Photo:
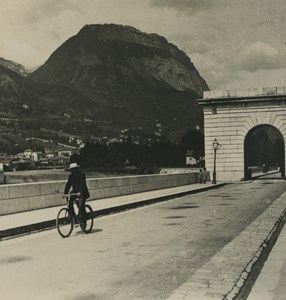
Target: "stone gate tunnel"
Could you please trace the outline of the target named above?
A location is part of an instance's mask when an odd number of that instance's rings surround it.
[[[272,170],[278,170],[281,177],[285,178],[285,149],[286,127],[286,87],[275,87],[273,88],[261,88],[242,90],[210,91],[204,92],[203,98],[198,101],[203,107],[204,115],[205,155],[206,168],[212,173],[214,166],[214,155],[213,142],[215,139],[220,143],[221,147],[216,153],[216,159],[215,163],[216,167],[217,180],[222,181],[236,181],[249,179],[251,172],[259,170],[263,171]]]

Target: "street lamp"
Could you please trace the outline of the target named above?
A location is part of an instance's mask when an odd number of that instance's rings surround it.
[[[218,139],[215,139],[212,144],[213,145],[214,153],[214,161],[213,176],[212,184],[216,184],[217,183],[216,180],[216,153],[221,147],[221,146],[217,140]]]

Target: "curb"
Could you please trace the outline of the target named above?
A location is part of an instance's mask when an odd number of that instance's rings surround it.
[[[217,300],[239,300],[246,299],[251,289],[250,283],[256,279],[259,274],[259,270],[263,267],[263,263],[267,258],[273,247],[286,221],[286,211],[285,207],[286,199],[286,191],[281,196],[276,199],[272,204],[228,244],[227,244],[199,269],[168,298],[168,300],[188,299],[189,300],[193,299],[208,300],[212,299]]]
[[[232,289],[221,299],[224,300],[231,300],[238,299],[243,293],[249,295],[250,291],[246,285],[249,280],[256,280],[263,266],[263,264],[267,259],[279,236],[286,222],[286,208],[277,220],[267,236],[262,243],[252,259],[248,263],[245,268],[241,273],[237,281],[234,285]],[[245,299],[245,295],[243,295],[243,299]],[[252,275],[255,273],[257,275]]]
[[[98,217],[105,216],[110,214],[119,213],[131,209],[133,209],[161,202],[170,200],[176,197],[181,197],[187,195],[194,194],[210,190],[220,188],[228,183],[220,183],[218,184],[200,188],[195,190],[184,191],[166,195],[147,198],[143,200],[131,203],[124,204],[108,208],[98,210],[93,212],[93,217]],[[2,239],[11,238],[17,236],[50,229],[55,228],[56,224],[56,217],[54,219],[36,223],[8,229],[4,230],[0,230],[0,242]]]

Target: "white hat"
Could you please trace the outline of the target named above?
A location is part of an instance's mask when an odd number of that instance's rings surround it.
[[[76,164],[78,163],[71,163],[67,169],[68,170],[69,170],[80,167],[80,166]]]

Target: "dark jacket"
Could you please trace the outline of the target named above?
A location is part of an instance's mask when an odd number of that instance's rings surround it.
[[[65,186],[64,193],[64,194],[68,194],[70,192],[70,188],[72,188],[71,193],[81,193],[81,197],[85,200],[90,197],[90,195],[87,187],[85,174],[83,173],[78,169],[77,169],[69,175],[68,180]]]

